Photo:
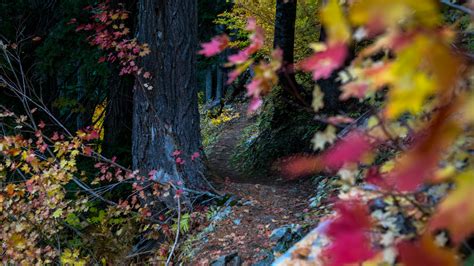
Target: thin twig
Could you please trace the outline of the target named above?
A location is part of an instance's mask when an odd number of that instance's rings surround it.
[[[452,3],[448,0],[440,0],[441,3],[458,10],[463,12],[467,14],[472,16],[474,14],[473,10],[470,9],[464,6],[459,5]]]
[[[168,266],[174,253],[174,252],[179,240],[180,229],[181,217],[181,209],[180,205],[181,205],[180,201],[180,197],[178,194],[177,199],[178,218],[177,221],[177,230],[175,240],[172,248],[166,262],[166,266]]]

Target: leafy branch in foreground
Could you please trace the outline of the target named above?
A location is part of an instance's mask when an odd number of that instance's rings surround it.
[[[330,265],[342,265],[365,262],[378,263],[394,263],[398,261],[405,265],[455,265],[466,255],[457,252],[462,244],[474,231],[474,205],[468,194],[474,187],[474,179],[472,159],[474,112],[474,93],[468,78],[472,73],[470,66],[455,47],[456,31],[442,24],[439,3],[433,0],[413,1],[401,0],[389,1],[363,0],[341,5],[335,0],[331,0],[321,9],[321,20],[328,36],[326,42],[312,44],[315,53],[297,64],[300,70],[312,72],[314,81],[327,78],[335,71],[345,68],[341,75],[341,100],[356,98],[362,100],[384,97],[380,108],[375,108],[363,126],[352,127],[353,122],[342,117],[325,119],[330,124],[350,124],[348,131],[338,135],[331,130],[315,135],[315,148],[322,149],[328,144],[335,143],[318,155],[298,155],[289,159],[282,167],[287,174],[294,177],[324,171],[337,172],[342,186],[333,217],[329,217],[329,227],[324,231],[330,243],[320,252],[319,263]],[[259,79],[273,77],[279,66],[261,76],[257,74],[247,87],[249,95],[256,99],[269,92],[269,87],[260,85]],[[249,67],[259,68],[246,55],[245,50],[229,57],[232,66],[236,58],[243,58],[231,77]],[[354,44],[360,48],[349,65],[344,65]],[[321,93],[318,89],[315,93],[315,112],[322,108]],[[397,224],[397,219],[405,219],[410,226],[406,229]],[[439,233],[439,229],[446,229],[448,234]],[[447,236],[452,242],[441,241]],[[389,150],[390,156],[384,155]]]

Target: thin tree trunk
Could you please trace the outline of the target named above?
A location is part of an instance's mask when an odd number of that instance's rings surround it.
[[[77,76],[77,87],[76,85],[77,97],[76,99],[78,103],[79,103],[83,102],[85,94],[86,94],[85,90],[86,90],[85,86],[84,77],[84,72],[80,70],[82,69],[78,67]],[[86,124],[86,117],[85,110],[81,110],[77,113],[76,120],[76,129],[78,130],[84,128]]]
[[[210,102],[212,99],[212,68],[210,67],[208,67],[206,71],[205,89],[205,92],[206,102]]]
[[[299,89],[294,74],[294,51],[295,31],[297,0],[277,0],[276,5],[274,40],[274,49],[278,48],[282,50],[283,54],[283,66],[279,76],[281,85],[288,91],[294,93],[298,93]]]
[[[151,53],[141,60],[141,66],[153,76],[152,81],[139,78],[135,84],[134,93],[132,149],[134,168],[145,174],[152,170],[157,170],[154,178],[161,182],[183,183],[185,186],[197,189],[205,187],[202,176],[204,168],[201,157],[191,160],[192,153],[200,152],[201,145],[197,93],[196,70],[197,30],[197,5],[196,0],[139,0],[138,38],[139,42],[149,44]],[[185,161],[183,165],[175,163],[178,157]],[[154,87],[150,90],[142,85],[147,83]],[[173,156],[174,151],[181,151],[181,155]]]
[[[131,144],[132,122],[133,94],[131,87],[133,83],[133,79],[118,76],[118,71],[115,71],[116,75],[113,75],[109,86],[104,124],[104,132],[103,151],[106,156],[117,156],[121,163],[128,163],[127,159],[127,155],[130,156]]]
[[[121,163],[128,165],[131,163],[130,157],[131,147],[133,99],[133,91],[131,88],[134,83],[134,78],[130,76],[119,76],[119,67],[116,66],[111,68],[112,74],[108,84],[107,102],[104,123],[104,138],[102,148],[105,155],[109,157],[116,156]],[[112,8],[122,8],[122,6],[132,14],[137,14],[137,6],[135,0],[112,0],[110,4]],[[129,20],[129,26],[133,32],[135,28],[135,17]]]
[[[298,102],[297,98],[302,89],[296,81],[294,73],[294,46],[297,0],[277,0],[276,5],[274,41],[274,48],[278,48],[282,50],[283,54],[283,66],[279,73],[279,78],[280,84],[272,89],[271,93],[267,99],[260,118],[263,123],[259,123],[259,136],[244,152],[237,154],[236,158],[242,163],[241,167],[249,173],[253,175],[268,176],[275,177],[278,173],[272,171],[272,165],[276,159],[304,150],[305,147],[309,147],[310,141],[308,134],[308,126],[312,120],[313,115],[299,110],[290,102]]]
[[[216,100],[220,101],[222,99],[223,93],[223,74],[224,76],[222,69],[218,66],[217,65],[216,76]]]

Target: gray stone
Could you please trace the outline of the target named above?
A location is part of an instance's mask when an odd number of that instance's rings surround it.
[[[291,225],[286,225],[276,229],[272,231],[270,236],[270,240],[277,242],[272,250],[275,253],[280,253],[284,252],[295,243],[300,240],[303,236],[303,229],[301,225],[295,224],[289,224]]]
[[[271,234],[270,236],[270,240],[274,241],[278,241],[294,234],[300,234],[300,236],[302,232],[302,228],[301,225],[295,224],[289,224],[291,225],[286,225],[279,228],[274,229]]]
[[[264,257],[263,259],[251,265],[254,266],[267,266],[271,265],[275,258],[272,252],[267,250],[263,250],[259,253],[259,257]]]
[[[229,206],[220,211],[212,218],[212,222],[222,221],[223,220],[231,213],[232,208],[233,207]]]
[[[237,252],[222,256],[220,257],[216,260],[214,261],[209,265],[214,266],[238,266],[242,265],[242,261],[240,257]]]

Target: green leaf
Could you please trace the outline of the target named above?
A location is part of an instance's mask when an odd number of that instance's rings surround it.
[[[52,216],[54,218],[60,218],[62,216],[63,212],[63,211],[62,209],[58,209],[55,211],[54,212]]]

